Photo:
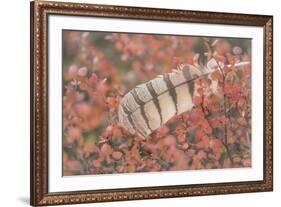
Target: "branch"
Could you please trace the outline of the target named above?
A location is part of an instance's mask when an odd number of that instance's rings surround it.
[[[228,144],[227,129],[227,125],[225,125],[224,130],[225,130],[224,134],[225,132],[224,141],[223,139],[223,144],[226,150],[226,152],[229,158],[232,165],[233,166],[234,166],[234,162],[230,151],[227,142]],[[226,105],[226,97],[225,92],[223,92],[224,102],[224,111],[225,117],[227,117],[229,121],[231,119],[228,116],[227,109],[228,107]],[[220,66],[216,59],[215,60],[223,76],[223,79],[222,86],[224,90],[225,76],[225,75],[222,68]]]

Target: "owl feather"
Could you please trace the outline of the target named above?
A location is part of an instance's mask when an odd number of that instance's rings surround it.
[[[122,99],[118,111],[118,117],[120,125],[129,131],[133,134],[137,134],[145,138],[151,134],[154,131],[171,119],[173,116],[178,115],[184,112],[191,110],[193,106],[193,98],[196,94],[196,87],[195,80],[199,78],[207,75],[218,69],[218,63],[213,57],[204,67],[200,66],[196,67],[192,65],[184,64],[180,65],[177,70],[175,68],[172,72],[157,76],[157,77],[147,82],[138,85],[127,93],[125,95]]]

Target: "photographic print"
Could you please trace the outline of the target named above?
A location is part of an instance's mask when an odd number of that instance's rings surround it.
[[[30,48],[31,80],[30,179],[30,204],[36,206],[41,206],[165,198],[273,191],[273,16],[260,15],[132,7],[44,1],[33,1],[31,5]]]
[[[232,168],[251,168],[251,39],[235,38],[169,35],[161,34],[145,34],[63,30],[63,49],[62,53],[63,63],[63,175],[109,174],[189,170],[219,169]]]

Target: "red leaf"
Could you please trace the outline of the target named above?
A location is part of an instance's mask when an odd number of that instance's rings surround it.
[[[195,106],[200,106],[202,103],[202,98],[200,96],[197,96],[193,97],[193,102]]]
[[[101,148],[101,152],[105,155],[108,155],[112,153],[112,149],[110,145],[106,143],[104,144],[103,144]]]
[[[79,76],[83,77],[87,75],[88,71],[89,70],[85,67],[83,67],[79,69],[77,73]]]
[[[195,137],[197,141],[201,140],[204,135],[205,137],[205,132],[204,134],[203,130],[199,129],[197,129],[195,133]]]
[[[192,112],[190,115],[190,119],[193,124],[198,122],[200,119],[202,115],[198,114],[200,113]]]
[[[229,122],[229,119],[223,115],[224,116],[220,117],[220,122],[225,125],[226,124]]]
[[[175,137],[171,135],[170,135],[166,137],[165,140],[165,144],[168,146],[175,146],[176,142]]]
[[[120,160],[123,154],[119,151],[116,151],[112,153],[112,157],[116,160]]]
[[[204,150],[208,149],[209,145],[209,141],[210,141],[208,137],[207,136],[203,136],[201,139],[201,141],[196,144],[197,147],[202,149],[206,149]]]
[[[218,81],[222,81],[223,79],[222,72],[221,74],[220,70],[217,70],[213,72],[210,77],[213,79],[211,80]]]
[[[239,117],[237,120],[237,121],[239,124],[244,126],[247,125],[247,122],[245,118],[243,117]]]
[[[96,74],[94,72],[89,79],[89,82],[91,86],[94,86],[97,82],[98,79]]]
[[[218,127],[220,123],[218,119],[216,118],[212,118],[214,119],[210,120],[210,125],[211,123],[212,128],[217,128]]]
[[[184,143],[186,144],[183,144],[182,148],[185,150],[187,150],[189,147],[188,143]]]
[[[204,91],[205,90],[201,87],[197,89],[197,91],[199,95],[203,95]]]
[[[243,160],[243,162],[242,162],[244,167],[251,167],[251,160],[249,159],[245,159],[247,160]]]
[[[210,147],[214,152],[216,154],[220,153],[222,151],[223,147],[222,141],[219,139],[211,139],[210,142]]]
[[[162,125],[162,126],[158,128],[157,132],[157,136],[161,137],[166,136],[170,129],[165,125]]]
[[[122,50],[123,48],[123,44],[119,41],[115,43],[115,48],[118,50]]]

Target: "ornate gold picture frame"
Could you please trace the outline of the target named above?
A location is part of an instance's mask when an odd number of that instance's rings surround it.
[[[272,16],[194,11],[130,7],[56,2],[36,1],[31,3],[31,139],[31,172],[30,179],[31,189],[30,196],[31,205],[41,206],[50,205],[149,199],[255,192],[273,191],[273,20]],[[105,83],[108,79],[104,78],[99,81],[99,73],[94,70],[80,66],[76,68],[62,58],[68,52],[66,48],[73,50],[71,38],[81,37],[86,38],[94,36],[96,39],[87,40],[79,39],[77,48],[100,41],[97,37],[108,40],[108,45],[99,46],[107,53],[110,49],[110,54],[121,51],[123,55],[117,62],[123,67],[129,56],[135,53],[122,50],[121,45],[125,46],[130,41],[140,40],[139,48],[145,39],[151,39],[155,33],[160,40],[169,40],[181,42],[188,41],[202,42],[202,48],[208,48],[200,56],[217,55],[218,51],[210,52],[220,40],[226,48],[232,46],[226,54],[239,59],[232,63],[227,62],[229,66],[219,58],[209,58],[202,71],[209,74],[211,69],[215,68],[223,74],[222,68],[227,67],[232,68],[247,65],[252,61],[250,71],[256,70],[260,75],[253,76],[249,80],[252,92],[251,97],[256,101],[253,106],[249,103],[251,116],[247,118],[240,117],[235,130],[240,132],[239,139],[243,138],[240,128],[246,129],[246,122],[251,134],[250,141],[246,147],[250,149],[238,159],[237,164],[230,151],[238,150],[227,146],[227,142],[222,141],[206,132],[206,139],[211,139],[210,145],[215,143],[223,148],[219,153],[220,158],[213,162],[217,158],[204,158],[201,166],[187,165],[183,167],[171,167],[174,161],[161,160],[161,163],[155,161],[156,168],[123,168],[126,158],[130,152],[122,151],[119,143],[113,146],[106,136],[102,134],[91,136],[87,132],[87,142],[91,147],[87,148],[87,153],[92,150],[106,154],[97,162],[90,160],[93,164],[87,169],[80,163],[87,165],[89,160],[82,160],[68,154],[65,149],[78,140],[76,127],[73,140],[67,140],[68,129],[66,125],[69,115],[64,111],[62,97],[58,97],[53,93],[57,91],[63,97],[67,92],[65,88],[70,87],[74,90],[81,86],[88,77],[96,83]],[[173,122],[166,125],[171,127],[152,130],[148,119],[149,113],[143,109],[136,121],[130,119],[130,124],[123,124],[128,128],[132,127],[131,132],[123,126],[118,126],[119,133],[116,137],[126,138],[135,132],[134,139],[138,139],[137,146],[152,146],[144,140],[162,139],[170,130],[170,134],[164,144],[171,145],[183,155],[190,156],[189,163],[195,162],[191,157],[202,150],[196,148],[195,152],[187,152],[194,144],[195,140],[185,143],[172,136]],[[110,112],[120,109],[119,105],[115,103],[122,103],[126,93],[132,93],[139,105],[144,104],[134,93],[124,89],[124,93],[115,101],[116,96],[110,96],[105,104],[111,103]],[[184,65],[190,60],[176,60],[177,72],[167,71],[162,77],[172,76],[181,72],[185,75],[186,66],[190,69],[188,79],[195,73],[190,64]],[[197,171],[193,175],[200,179],[201,174],[195,174],[203,169],[205,177],[209,175],[213,180],[200,182],[187,180],[180,181],[176,177],[183,176],[190,171]],[[133,184],[121,184],[122,176],[133,177],[136,173],[140,181],[143,176],[152,181],[142,185],[143,181]],[[240,27],[243,32],[239,37],[233,33],[233,37],[224,32],[220,33],[220,27]],[[230,178],[232,174],[229,170],[229,177],[221,178],[219,173],[223,172],[229,168],[236,170],[241,170],[241,176],[236,178]],[[152,153],[149,149],[142,152],[137,148],[140,163],[144,162],[143,167]],[[85,178],[90,185],[84,188],[76,185],[74,180],[80,176]],[[54,124],[55,116],[53,104],[56,100],[63,112],[58,113],[58,125]],[[170,95],[177,111],[179,106],[177,96],[179,92],[173,89]],[[135,126],[141,118],[145,119],[149,133]],[[214,36],[204,32],[204,28],[196,35],[200,28],[216,26]],[[155,106],[158,110],[160,119],[164,116],[159,103],[159,99],[153,98]],[[139,83],[152,83],[154,76],[146,77],[144,72],[143,82],[136,82],[132,89]],[[108,30],[104,32],[103,23],[97,29],[91,21],[102,22],[107,22]],[[129,21],[145,26],[129,31]],[[65,53],[57,59],[59,63],[55,63],[51,53],[57,51],[61,49],[58,54]],[[166,83],[169,91],[175,84],[170,80],[163,79],[163,84]],[[157,175],[162,176],[169,176],[169,182],[161,180],[155,182]],[[175,28],[175,32],[161,32],[167,23],[170,28]],[[191,55],[197,68],[196,52],[188,51]],[[159,26],[159,32],[153,30],[148,24],[154,24]],[[61,185],[54,186],[64,177],[69,180],[67,184],[62,181]],[[178,30],[179,26],[189,28],[190,33]],[[73,79],[69,71],[75,71],[78,78]],[[60,160],[59,168],[53,167],[56,159]],[[59,70],[58,74],[62,78],[56,79],[53,72]],[[242,54],[242,50],[254,50],[258,53],[250,52]],[[112,181],[107,183],[102,179],[102,175]],[[213,153],[212,147],[207,144],[208,152]],[[56,152],[53,146],[58,145],[62,147]],[[176,123],[181,123],[187,120],[178,118]],[[232,119],[225,117],[222,122],[228,122]],[[122,108],[124,115],[132,114]],[[163,72],[158,70],[157,77],[161,76]],[[244,46],[248,42],[252,42],[249,47]],[[59,131],[59,137],[55,135],[54,131]],[[114,166],[114,171],[110,170],[108,166]],[[152,95],[155,90],[147,89]],[[100,163],[106,163],[106,170]],[[74,56],[69,55],[69,59],[73,60]],[[120,43],[123,36],[126,40]],[[69,165],[63,163],[70,160]],[[241,43],[243,38],[248,40]],[[198,72],[196,77],[203,74]],[[69,22],[66,18],[73,18]],[[57,86],[53,85],[57,79]],[[254,130],[263,130],[258,133]],[[139,49],[134,46],[132,50]],[[119,110],[119,123],[121,114]],[[137,52],[136,57],[141,56]],[[80,64],[80,60],[74,63]],[[55,89],[58,85],[61,89]],[[159,133],[153,137],[153,133]],[[184,137],[185,142],[189,138]],[[120,180],[119,184],[114,180]],[[233,106],[229,104],[232,111]],[[56,157],[56,153],[61,156]],[[123,27],[127,24],[128,28]],[[229,37],[224,39],[225,35]],[[225,101],[226,97],[222,96]]]

